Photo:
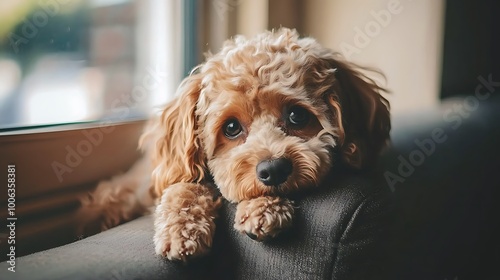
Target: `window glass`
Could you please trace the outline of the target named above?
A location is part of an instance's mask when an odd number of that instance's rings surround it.
[[[161,92],[165,93],[165,83],[172,83],[173,75],[167,75],[165,65],[174,65],[167,61],[167,56],[163,54],[152,57],[150,45],[158,46],[165,42],[168,28],[174,28],[166,22],[161,22],[166,15],[161,13],[168,9],[162,0],[157,8],[147,1],[115,0],[7,0],[0,2],[0,129],[110,119],[122,120],[144,116],[150,107],[165,102],[169,97],[158,96]],[[149,27],[161,24],[160,28],[153,29]]]

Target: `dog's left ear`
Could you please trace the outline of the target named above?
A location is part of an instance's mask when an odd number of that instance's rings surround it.
[[[337,141],[340,147],[341,157],[345,164],[356,169],[361,169],[373,165],[382,149],[387,144],[391,127],[390,121],[389,102],[380,94],[387,91],[370,78],[363,74],[360,70],[369,70],[330,56],[322,60],[321,65],[329,69],[330,73],[328,80],[331,86],[324,93],[323,97],[329,106],[332,113],[332,121],[339,129]]]

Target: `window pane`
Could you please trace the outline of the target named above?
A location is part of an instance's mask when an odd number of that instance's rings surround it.
[[[156,95],[165,94],[165,84],[172,84],[175,76],[164,74],[173,70],[164,68],[168,65],[172,68],[176,63],[168,63],[168,57],[164,54],[151,58],[151,48],[140,46],[138,42],[147,46],[168,40],[169,29],[173,29],[174,25],[164,19],[168,9],[166,1],[155,9],[150,1],[114,0],[38,0],[9,0],[0,2],[0,128],[17,127],[109,119],[122,120],[144,116],[151,106],[164,102],[169,98]],[[148,32],[156,32],[153,36],[144,31],[155,25],[155,21],[161,21],[162,27]]]

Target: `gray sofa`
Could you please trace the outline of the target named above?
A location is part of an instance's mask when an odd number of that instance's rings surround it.
[[[415,114],[398,115],[393,118],[392,145],[384,153],[377,167],[369,172],[357,174],[338,168],[321,189],[293,198],[298,206],[293,228],[272,240],[261,244],[231,229],[236,206],[226,203],[218,223],[212,254],[188,264],[170,262],[155,256],[152,241],[152,216],[142,217],[109,230],[67,245],[22,257],[17,259],[17,272],[10,275],[13,279],[442,279],[496,279],[496,266],[500,260],[500,246],[498,240],[500,225],[498,200],[500,192],[500,123],[500,100],[492,98],[479,102],[478,107],[463,114],[452,109],[464,105],[467,99],[448,100],[439,107]],[[8,264],[1,263],[0,271],[6,271]]]

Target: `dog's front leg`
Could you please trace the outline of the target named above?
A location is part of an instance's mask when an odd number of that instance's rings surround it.
[[[281,231],[291,226],[294,212],[294,208],[292,202],[285,198],[266,196],[256,198],[239,202],[236,213],[234,227],[239,231],[246,234],[251,238],[258,241],[263,241],[269,238],[275,237]]]
[[[204,255],[210,250],[215,230],[215,225],[214,220],[217,216],[217,211],[221,204],[221,198],[214,198],[214,192],[208,187],[200,184],[188,183],[177,183],[166,188],[163,192],[160,202],[155,211],[155,231],[154,240],[156,253],[165,257],[171,260],[180,260],[185,261],[189,258]]]

